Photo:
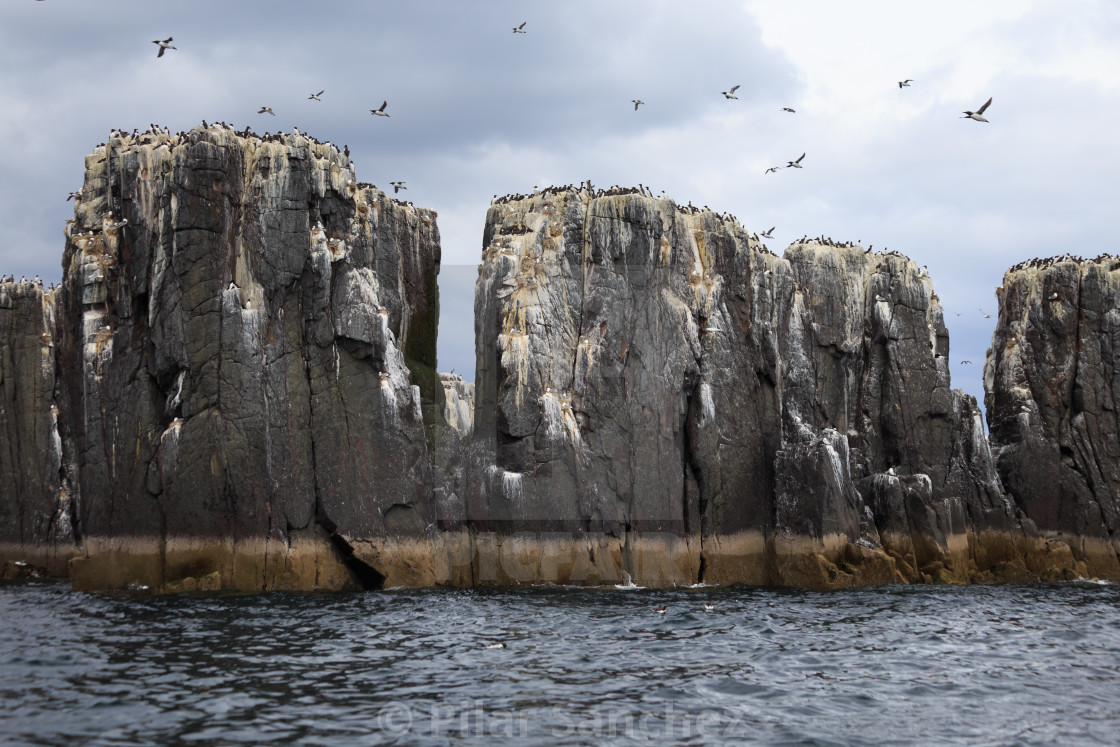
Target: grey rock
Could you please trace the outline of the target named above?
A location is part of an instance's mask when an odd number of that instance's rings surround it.
[[[1027,517],[1050,539],[1061,537],[1072,549],[1082,575],[1120,579],[1120,423],[1118,419],[1120,376],[1116,358],[1120,336],[1120,259],[1104,256],[1088,261],[1065,256],[1025,263],[1007,272],[1001,289],[999,317],[985,365],[986,404],[991,438],[1003,484]]]

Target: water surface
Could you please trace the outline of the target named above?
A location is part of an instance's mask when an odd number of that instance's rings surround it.
[[[716,742],[815,745],[1027,745],[1116,743],[1120,724],[1120,587],[1079,584],[981,587],[891,587],[826,593],[716,588],[670,591],[556,589],[368,592],[359,594],[148,597],[77,594],[59,583],[0,586],[0,742],[36,745],[367,744],[711,744]]]

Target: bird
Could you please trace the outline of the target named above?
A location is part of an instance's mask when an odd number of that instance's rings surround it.
[[[891,476],[895,476],[897,474],[896,473],[893,467],[889,467],[887,471],[887,474]]]
[[[991,315],[984,312],[982,308],[978,309],[983,316],[983,318],[991,318]]]
[[[394,194],[398,193],[402,189],[408,189],[403,185],[405,185],[405,181],[392,181],[388,183],[394,187]]]
[[[971,365],[973,361],[969,360],[963,360],[959,362],[962,365],[967,365],[965,364]]]
[[[513,33],[528,33],[524,29],[525,24],[526,26],[527,21],[522,23],[517,27],[513,28]]]
[[[645,104],[645,102],[641,100],[636,99],[631,101],[634,103],[634,110],[637,111],[639,106]]]
[[[167,49],[177,49],[169,43],[174,39],[170,35],[167,39],[162,41],[154,39],[152,43],[159,45],[159,50],[156,58],[162,57]]]
[[[771,239],[773,239],[772,232],[776,227],[772,227],[760,234],[761,237]]]
[[[734,95],[735,91],[741,86],[735,85],[727,91],[721,93],[728,99],[737,99],[737,96]]]
[[[325,91],[325,89],[317,93],[313,93],[308,96],[309,100],[321,101],[320,97]]]
[[[377,116],[389,117],[390,115],[385,112],[387,105],[387,101],[383,101],[383,103],[380,108],[375,110],[371,109],[370,111],[372,115]]]
[[[260,114],[267,113],[273,116],[275,116],[274,112],[270,107],[262,106],[257,113]]]
[[[989,122],[982,115],[991,103],[993,99],[990,97],[988,101],[983,104],[976,112],[967,111],[963,112],[965,116],[960,118],[967,118],[981,122]]]
[[[775,172],[781,168],[782,167],[769,167],[764,173],[769,174],[767,173]]]
[[[1054,291],[1048,296],[1048,300],[1052,301],[1057,300],[1059,299],[1059,295],[1058,292]]]
[[[714,603],[706,602],[704,604],[704,608],[706,612],[710,612],[714,611],[714,607],[715,607]]]
[[[662,607],[658,607],[652,608],[653,611],[658,614],[665,614],[667,610],[667,607],[663,606]]]
[[[801,160],[806,156],[805,152],[795,161],[790,161],[787,165],[787,167],[794,168],[804,168],[800,164]]]
[[[900,88],[906,87],[910,87],[909,84],[914,81],[912,80],[914,79],[907,79],[903,81],[900,81],[899,84],[898,84]]]
[[[506,644],[503,642],[496,642],[485,645],[487,649],[502,649],[506,648]]]
[[[783,111],[791,113],[796,113],[796,110],[792,108],[787,107],[783,107],[782,110]]]
[[[69,193],[67,201],[73,200],[71,199],[81,202],[81,191],[74,191]]]

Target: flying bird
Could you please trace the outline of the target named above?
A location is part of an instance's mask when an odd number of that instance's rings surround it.
[[[984,312],[982,308],[979,309],[979,310],[981,314],[982,314],[984,318],[991,318],[991,315]]]
[[[523,22],[517,27],[513,28],[513,33],[523,33],[521,34],[528,33],[523,29],[527,22]]]
[[[794,168],[804,168],[800,164],[801,160],[806,156],[805,152],[795,161],[790,161],[787,165],[787,167]]]
[[[74,191],[69,193],[66,201],[75,200],[81,202],[81,191]]]
[[[636,100],[632,100],[632,103],[634,103],[634,110],[637,111],[639,106],[645,104],[645,102],[644,101],[635,99]]]
[[[792,108],[787,107],[783,107],[782,110],[783,111],[791,113],[796,113],[796,110]]]
[[[763,173],[768,173],[775,172],[781,168],[782,167],[770,167]]]
[[[325,91],[325,89],[317,93],[313,93],[309,95],[309,100],[321,101],[320,97]]]
[[[174,39],[170,35],[167,39],[162,41],[158,40],[154,40],[152,43],[159,45],[159,50],[156,58],[162,57],[167,49],[177,49],[169,43]]]
[[[969,360],[963,360],[959,362],[961,363],[959,364],[963,365],[967,364],[971,365],[973,361]]]
[[[377,116],[389,117],[390,115],[385,112],[387,105],[387,101],[383,101],[383,103],[380,108],[375,110],[371,109],[370,111],[372,115]]]
[[[735,91],[741,86],[739,85],[735,85],[727,91],[721,93],[728,99],[737,99],[737,96],[734,95]]]
[[[260,114],[267,113],[273,116],[275,116],[274,112],[270,107],[262,106],[257,113]]]
[[[403,185],[405,185],[405,181],[392,181],[388,183],[394,187],[394,194],[398,193],[402,189],[408,189]]]
[[[981,122],[988,122],[988,120],[982,116],[985,111],[992,102],[993,98],[989,98],[976,112],[967,111],[963,112],[965,116],[960,118],[967,118]]]
[[[899,84],[898,84],[900,88],[906,87],[910,87],[909,84],[914,81],[912,80],[914,79],[907,79],[903,81],[900,81]]]
[[[772,239],[772,232],[776,227],[772,227],[766,231],[761,233],[760,236],[765,238]]]

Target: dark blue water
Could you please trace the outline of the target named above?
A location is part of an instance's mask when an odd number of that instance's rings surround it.
[[[826,593],[723,589],[648,591],[550,589],[152,598],[75,594],[60,584],[0,586],[0,742],[31,745],[384,744],[713,744],[718,742],[814,745],[988,745],[1115,744],[1120,736],[1120,587],[1085,584],[951,588],[901,587]]]

